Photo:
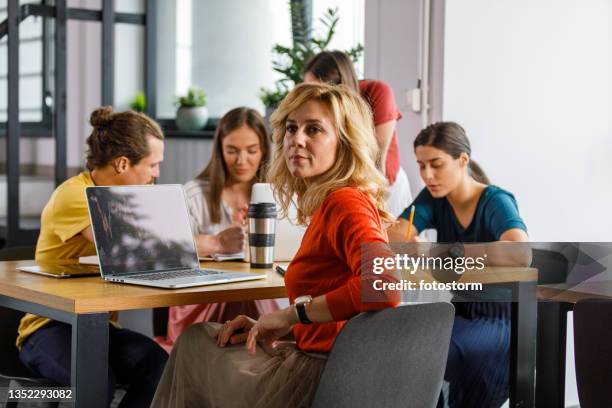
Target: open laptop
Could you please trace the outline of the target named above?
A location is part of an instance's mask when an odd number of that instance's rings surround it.
[[[183,189],[181,185],[149,185],[138,186],[87,187],[86,193],[91,223],[102,277],[108,281],[166,288],[179,288],[260,279],[266,277],[265,273],[243,273],[200,268],[194,240],[190,226]]]

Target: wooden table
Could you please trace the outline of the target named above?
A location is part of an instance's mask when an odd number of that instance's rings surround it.
[[[108,311],[116,311],[215,302],[223,302],[286,297],[283,278],[271,270],[267,271],[267,279],[171,290],[106,282],[99,277],[85,277],[66,279],[57,279],[16,271],[19,265],[33,265],[33,261],[0,262],[0,306],[36,314],[72,325],[71,383],[75,390],[75,407],[107,407],[108,339]],[[217,263],[202,263],[203,267],[236,271],[250,272],[249,264],[239,262]]]
[[[575,303],[584,299],[612,299],[612,281],[608,280],[598,281],[587,281],[574,284],[567,283],[538,285],[537,296],[540,302],[538,310],[539,334],[537,352],[537,377],[536,402],[538,406],[555,407],[563,408],[565,405],[566,355],[567,321],[567,313],[572,310]]]
[[[555,284],[539,285],[537,291],[539,299],[546,300],[569,303],[574,304],[580,300],[587,299],[612,299],[612,281],[607,280],[597,282],[593,281],[574,284]]]
[[[278,298],[286,297],[283,279],[273,271],[267,271],[267,279],[235,283],[171,290],[105,282],[98,277],[91,277],[68,279],[54,279],[17,271],[18,265],[33,265],[32,261],[0,262],[0,305],[58,320],[72,325],[72,352],[71,382],[75,390],[77,407],[87,407],[108,406],[106,399],[108,363],[108,311],[125,310],[214,302]],[[511,406],[532,407],[534,403],[535,382],[536,292],[537,270],[530,268],[489,268],[482,271],[464,274],[460,282],[504,283],[510,285],[514,292],[513,297],[520,301],[512,303],[511,364],[510,398]],[[247,272],[251,271],[248,264],[238,262],[216,263],[202,263],[202,267]]]

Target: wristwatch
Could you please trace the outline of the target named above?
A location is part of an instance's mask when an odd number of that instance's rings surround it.
[[[313,323],[307,316],[305,308],[307,304],[311,303],[313,297],[309,295],[306,295],[295,298],[295,308],[298,319],[302,324],[311,324]]]

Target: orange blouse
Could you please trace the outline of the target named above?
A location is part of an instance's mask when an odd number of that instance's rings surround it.
[[[344,323],[351,317],[361,312],[393,307],[398,304],[399,295],[385,298],[388,301],[365,303],[362,298],[362,243],[379,243],[385,248],[388,240],[377,209],[369,195],[356,188],[346,187],[329,194],[321,206],[313,215],[302,241],[300,248],[288,268],[285,278],[285,282],[290,301],[294,304],[295,298],[304,295],[318,296],[325,295],[331,313],[335,321],[321,324],[316,323],[308,325],[298,324],[294,326],[294,334],[299,348],[305,351],[320,352],[329,352]],[[394,256],[390,249],[386,249],[386,255]]]

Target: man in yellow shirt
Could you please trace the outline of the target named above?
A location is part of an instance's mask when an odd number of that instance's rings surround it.
[[[96,254],[85,193],[85,187],[97,185],[151,184],[159,175],[159,166],[163,159],[164,137],[159,125],[145,115],[131,111],[113,113],[112,107],[102,107],[93,112],[90,119],[93,130],[88,139],[87,166],[89,170],[67,180],[55,190],[42,212],[40,233],[36,248],[35,260],[68,263],[77,263],[79,257]],[[120,406],[135,407],[149,407],[167,359],[167,353],[151,339],[141,334],[116,326],[117,313],[113,312],[109,329],[109,403],[112,399],[116,382],[129,385],[128,390]],[[43,377],[65,386],[70,386],[71,325],[27,313],[21,320],[16,343],[20,351],[20,360],[34,372]]]

